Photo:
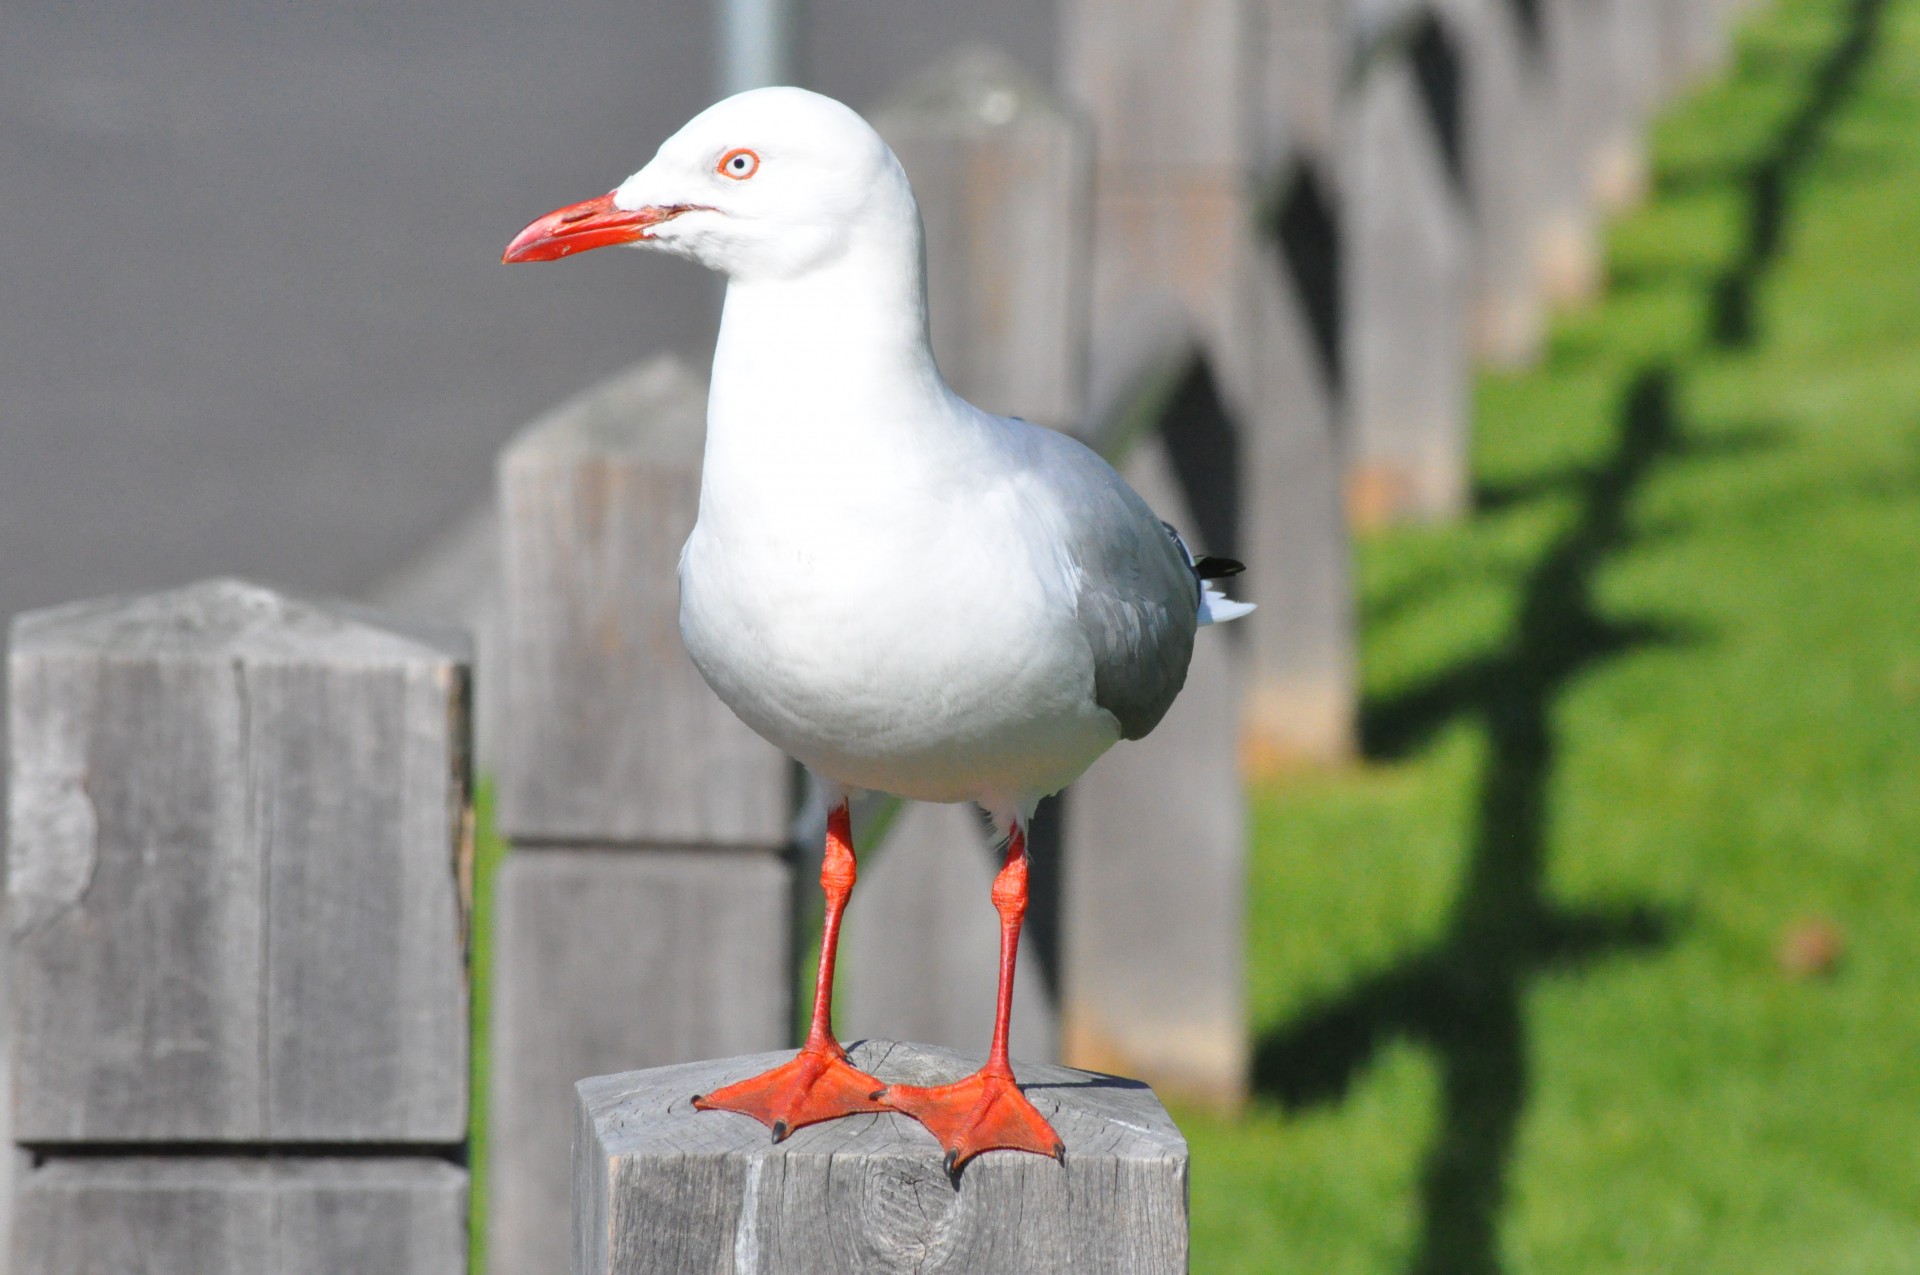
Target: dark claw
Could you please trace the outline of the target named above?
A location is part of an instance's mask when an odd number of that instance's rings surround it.
[[[1064,1165],[1065,1161],[1065,1150],[1063,1142],[1056,1142],[1052,1153],[1057,1162]]]
[[[884,1099],[889,1087],[883,1085],[883,1087],[869,1094],[868,1101],[880,1101]]]
[[[783,1120],[776,1120],[772,1126],[772,1141],[777,1144],[782,1141],[788,1136],[790,1131],[787,1122]]]

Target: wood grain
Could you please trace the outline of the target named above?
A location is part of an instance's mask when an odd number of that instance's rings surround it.
[[[1076,0],[1061,9],[1062,81],[1095,124],[1092,380],[1096,386],[1127,382],[1110,367],[1137,344],[1138,316],[1172,305],[1186,314],[1204,367],[1231,419],[1241,490],[1258,494],[1238,520],[1238,544],[1204,546],[1248,561],[1241,593],[1262,604],[1265,614],[1249,630],[1252,687],[1245,724],[1257,752],[1331,762],[1351,755],[1354,702],[1352,612],[1345,513],[1340,495],[1345,468],[1333,410],[1333,383],[1299,271],[1275,233],[1270,210],[1314,164],[1298,148],[1326,119],[1312,119],[1313,86],[1276,81],[1273,60],[1283,47],[1323,48],[1327,30],[1315,14],[1283,31],[1275,14],[1226,0],[1131,0],[1122,6]],[[1252,127],[1256,107],[1298,96],[1304,116],[1295,130]],[[1334,235],[1305,268],[1336,271]]]
[[[451,1165],[433,1159],[240,1159],[154,1158],[55,1160],[22,1174],[12,1275],[455,1275],[467,1271],[467,1174]]]
[[[1158,729],[1140,741],[1120,743],[1066,793],[1061,1031],[1064,1058],[1073,1065],[1142,1076],[1161,1091],[1229,1108],[1244,1097],[1249,1046],[1244,987],[1246,818],[1231,729],[1240,701],[1243,659],[1232,626],[1200,631],[1186,687]],[[1185,503],[1161,448],[1152,445],[1137,451],[1125,470],[1129,480],[1160,509],[1178,517]]]
[[[1464,69],[1461,87],[1461,129],[1471,242],[1469,349],[1477,358],[1498,368],[1527,366],[1538,356],[1544,336],[1545,305],[1535,264],[1543,215],[1543,151],[1552,137],[1543,113],[1548,109],[1530,34],[1519,7],[1504,0],[1440,0],[1437,17],[1456,44]]]
[[[937,361],[952,387],[984,409],[1059,428],[1077,426],[1086,411],[1086,340],[1089,245],[1085,232],[1091,188],[1091,143],[1086,126],[1008,56],[975,47],[943,61],[916,77],[870,116],[898,156],[912,183],[925,228],[930,329]]]
[[[791,1027],[791,867],[769,851],[543,849],[511,853],[496,880],[489,1145],[489,1248],[497,1271],[563,1271],[569,1250],[569,1141],[573,1134],[572,1085],[583,1077],[617,1070],[778,1046],[788,1040]]]
[[[883,1034],[960,1049],[984,1049],[990,1039],[998,977],[999,921],[990,899],[992,881],[1001,860],[983,816],[974,806],[906,803],[892,822],[883,844],[874,852],[862,847],[860,874],[842,935],[835,1005],[835,1027],[846,1037]],[[1058,1057],[1056,997],[1037,949],[1032,913],[1023,933],[1010,1030],[1011,1046],[1024,1057],[1050,1061]]]
[[[1409,521],[1440,521],[1462,514],[1468,497],[1469,384],[1468,369],[1469,240],[1466,211],[1443,157],[1439,132],[1406,54],[1396,54],[1372,65],[1346,105],[1341,124],[1348,251],[1344,279],[1344,423],[1349,446],[1348,507],[1350,522],[1362,528]]]
[[[212,581],[166,594],[79,604],[20,617],[10,658],[13,992],[16,1138],[23,1143],[175,1141],[459,1143],[467,1126],[464,856],[468,853],[467,653],[459,635],[384,619],[345,605],[316,606],[236,581]]]
[[[499,784],[498,826],[515,841],[660,842],[682,845],[777,844],[785,838],[789,789],[787,760],[735,718],[708,689],[684,651],[679,634],[677,563],[696,514],[705,407],[705,386],[676,360],[663,357],[630,370],[579,396],[523,431],[501,454],[498,474],[504,538],[503,610],[506,742]]]
[[[1066,1163],[1017,1152],[989,1152],[966,1166],[956,1187],[942,1170],[940,1146],[915,1122],[894,1114],[850,1117],[803,1129],[776,1146],[760,1123],[731,1113],[694,1111],[690,1097],[769,1067],[789,1055],[775,1053],[596,1078],[578,1086],[575,1275],[626,1275],[829,1271],[945,1273],[1180,1272],[1187,1270],[1187,1146],[1149,1088],[1136,1082],[1048,1065],[1015,1063],[1016,1075],[1066,1143]],[[871,1040],[852,1047],[854,1062],[891,1082],[934,1083],[959,1077],[979,1065],[980,1056]]]

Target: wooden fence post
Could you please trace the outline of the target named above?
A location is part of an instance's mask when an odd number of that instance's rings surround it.
[[[1740,7],[1725,0],[1658,0],[1656,20],[1661,32],[1660,75],[1664,97],[1670,98],[1694,86],[1717,71],[1724,63],[1731,47],[1727,25]]]
[[[988,48],[965,50],[913,79],[871,117],[912,180],[926,232],[931,332],[938,363],[956,390],[983,408],[1070,430],[1084,418],[1090,156],[1085,127],[1012,60]],[[869,854],[847,926],[836,1018],[844,1034],[904,1036],[923,1043],[968,1048],[985,1043],[997,979],[997,921],[988,899],[997,863],[984,821],[971,808],[908,805],[889,821],[883,846],[855,831],[863,854]],[[1023,976],[1016,985],[1012,1041],[1021,1058],[1050,1059],[1057,1055],[1057,996],[1034,935],[1057,928],[1057,919],[1036,917],[1022,940]],[[1036,911],[1057,903],[1057,897],[1036,899]]]
[[[1354,712],[1352,616],[1340,446],[1333,415],[1340,339],[1340,226],[1328,183],[1337,78],[1320,59],[1333,48],[1329,7],[1134,0],[1120,7],[1078,0],[1062,9],[1063,78],[1095,122],[1093,382],[1096,420],[1146,415],[1165,432],[1160,456],[1180,481],[1154,486],[1149,459],[1127,467],[1204,548],[1249,562],[1235,592],[1263,605],[1242,631],[1204,634],[1185,697],[1152,738],[1117,750],[1067,796],[1063,937],[1063,1052],[1069,1061],[1130,1072],[1223,1102],[1243,1092],[1246,1032],[1240,987],[1243,830],[1233,734],[1255,769],[1302,759],[1333,761],[1350,755]],[[1205,930],[1171,952],[1158,978],[1130,959],[1106,960],[1117,931],[1151,910],[1155,887],[1172,887],[1162,913],[1205,918]],[[1115,811],[1175,810],[1191,798],[1203,806],[1203,870],[1177,881],[1161,871],[1175,846],[1159,821],[1122,819]],[[1164,749],[1180,755],[1175,770],[1154,773],[1146,762]],[[1234,656],[1246,658],[1245,696],[1235,698]],[[1103,882],[1128,896],[1102,898]]]
[[[1146,1085],[1051,1065],[1016,1063],[1016,1075],[1066,1143],[1065,1163],[1027,1153],[989,1152],[964,1166],[957,1185],[944,1172],[941,1147],[914,1122],[894,1114],[829,1122],[800,1130],[784,1143],[770,1145],[763,1126],[739,1116],[693,1110],[690,1097],[766,1068],[785,1055],[759,1055],[594,1078],[578,1086],[574,1275],[668,1275],[721,1269],[747,1275],[848,1271],[976,1275],[1005,1272],[1074,1271],[1168,1275],[1188,1269],[1188,1153],[1184,1140]],[[929,1084],[961,1077],[980,1062],[979,1055],[869,1040],[852,1048],[854,1062],[891,1082]]]
[[[446,1162],[465,1142],[467,1118],[466,882],[470,866],[468,668],[464,638],[342,606],[316,606],[236,581],[212,581],[159,595],[81,603],[19,617],[12,632],[10,805],[14,1138],[40,1161],[17,1181],[16,1275],[71,1275],[105,1269],[281,1273],[354,1269],[356,1252],[407,1253],[410,1272],[464,1271],[466,1174]],[[352,1197],[356,1225],[299,1220],[314,1192],[337,1187]],[[376,1146],[380,1154],[338,1164],[312,1148]]]
[[[504,569],[501,605],[505,702],[498,826],[513,846],[496,884],[488,1180],[489,1253],[499,1272],[561,1271],[567,1259],[571,1085],[588,1074],[786,1044],[791,1030],[792,967],[789,764],[714,698],[685,654],[678,631],[677,556],[695,517],[706,394],[701,380],[665,357],[622,373],[531,425],[503,451],[498,468]]]
[[[1250,687],[1243,723],[1248,756],[1258,768],[1283,760],[1339,761],[1352,753],[1355,695],[1349,552],[1341,490],[1344,466],[1333,414],[1339,234],[1325,189],[1325,165],[1307,129],[1332,126],[1331,110],[1303,110],[1296,132],[1257,124],[1257,104],[1295,94],[1311,103],[1316,82],[1275,87],[1276,61],[1288,48],[1318,48],[1323,35],[1313,14],[1281,32],[1269,32],[1255,7],[1235,0],[1130,0],[1124,4],[1069,0],[1061,12],[1062,79],[1095,126],[1092,378],[1095,386],[1124,381],[1141,358],[1135,333],[1145,314],[1179,311],[1227,411],[1228,440],[1243,490],[1260,494],[1202,536],[1206,550],[1242,556],[1249,566],[1237,592],[1264,605],[1260,619],[1246,630]]]
[[[1600,36],[1605,105],[1595,151],[1589,165],[1590,193],[1603,213],[1619,213],[1645,200],[1650,181],[1647,122],[1659,97],[1661,52],[1657,0],[1611,0],[1604,13]]]
[[[975,46],[939,63],[913,79],[872,114],[872,122],[901,160],[913,184],[926,232],[930,326],[936,358],[949,383],[966,398],[989,411],[1017,416],[1052,427],[1072,430],[1085,418],[1091,147],[1086,125],[1011,59],[992,49]]]
[[[1543,218],[1536,265],[1543,294],[1551,306],[1578,306],[1591,301],[1602,285],[1597,211],[1592,198],[1592,167],[1606,108],[1603,8],[1613,0],[1539,0],[1546,93],[1544,118],[1548,121],[1551,139],[1542,156]]]
[[[1245,1005],[1246,809],[1237,764],[1236,726],[1245,667],[1229,628],[1201,631],[1183,693],[1152,734],[1109,751],[1066,795],[1062,1021],[1063,1055],[1075,1065],[1147,1078],[1157,1089],[1224,1108],[1244,1098],[1250,1049]],[[1185,502],[1161,439],[1140,446],[1125,466],[1126,478],[1166,517],[1183,517]]]
[[[1434,19],[1402,14],[1393,33],[1359,32],[1361,65],[1341,116],[1339,149],[1348,249],[1344,279],[1343,414],[1349,449],[1347,497],[1350,522],[1361,528],[1458,516],[1468,503],[1469,381],[1468,377],[1469,239],[1463,196],[1457,83],[1458,51]],[[1423,56],[1432,67],[1418,75],[1415,58]]]
[[[1545,333],[1545,308],[1538,268],[1545,202],[1543,167],[1552,133],[1543,114],[1548,108],[1538,26],[1524,0],[1440,0],[1437,15],[1462,52],[1460,133],[1472,247],[1469,349],[1476,357],[1499,368],[1524,367],[1538,356]]]

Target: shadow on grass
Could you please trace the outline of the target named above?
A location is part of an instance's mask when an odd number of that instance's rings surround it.
[[[1477,482],[1474,489],[1474,508],[1481,513],[1501,513],[1553,495],[1578,492],[1592,481],[1596,473],[1591,465],[1564,468],[1515,480]],[[1754,421],[1717,430],[1711,437],[1675,439],[1668,450],[1675,460],[1709,460],[1736,459],[1767,453],[1788,442],[1788,430],[1774,421]]]
[[[1707,452],[1769,446],[1774,436],[1750,430],[1706,444],[1683,445],[1675,411],[1675,371],[1659,362],[1641,369],[1625,387],[1611,454],[1599,466],[1571,468],[1521,486],[1485,492],[1484,508],[1563,493],[1575,501],[1575,519],[1524,577],[1520,609],[1505,649],[1365,709],[1363,735],[1370,754],[1405,755],[1447,722],[1470,714],[1484,723],[1489,740],[1467,870],[1446,928],[1432,946],[1304,1011],[1261,1038],[1255,1049],[1256,1088],[1294,1108],[1338,1101],[1387,1042],[1407,1038],[1432,1050],[1442,1072],[1439,1123],[1421,1181],[1421,1223],[1410,1268],[1414,1275],[1498,1275],[1499,1229],[1514,1142],[1530,1085],[1523,1010],[1527,981],[1543,971],[1667,945],[1683,919],[1640,904],[1574,911],[1554,904],[1546,889],[1547,800],[1558,748],[1553,719],[1558,700],[1581,675],[1624,652],[1685,637],[1668,626],[1611,622],[1595,607],[1594,588],[1600,566],[1627,543],[1629,502],[1657,464]],[[1753,297],[1784,245],[1792,184],[1813,158],[1877,41],[1885,0],[1851,0],[1841,35],[1813,70],[1804,102],[1786,122],[1766,155],[1745,173],[1749,228],[1741,256],[1710,288],[1710,347],[1725,350],[1754,344]]]
[[[1529,1085],[1521,1009],[1527,980],[1542,970],[1667,943],[1676,920],[1645,906],[1573,911],[1552,904],[1545,887],[1546,798],[1557,753],[1552,714],[1558,698],[1581,673],[1619,654],[1666,638],[1658,626],[1622,626],[1599,616],[1593,594],[1598,568],[1628,540],[1626,517],[1631,497],[1657,462],[1678,450],[1671,373],[1660,367],[1640,374],[1624,396],[1616,445],[1605,465],[1577,475],[1578,517],[1527,574],[1513,634],[1505,651],[1370,709],[1370,743],[1394,748],[1454,717],[1472,713],[1485,722],[1490,738],[1468,871],[1446,931],[1434,946],[1302,1013],[1260,1041],[1255,1052],[1255,1086],[1296,1108],[1340,1099],[1383,1044],[1398,1037],[1416,1040],[1434,1051],[1442,1071],[1441,1121],[1423,1179],[1423,1221],[1415,1272],[1496,1272],[1497,1230],[1512,1144]]]
[[[1856,85],[1859,74],[1877,43],[1886,0],[1851,0],[1843,35],[1814,71],[1805,98],[1778,135],[1773,146],[1741,178],[1747,190],[1747,238],[1740,257],[1714,285],[1711,323],[1714,342],[1724,348],[1747,348],[1755,341],[1754,297],[1758,285],[1783,248],[1789,216],[1792,182],[1818,153],[1826,138],[1827,125]]]

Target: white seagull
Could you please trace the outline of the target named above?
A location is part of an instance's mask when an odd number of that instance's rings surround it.
[[[1144,737],[1165,714],[1186,678],[1196,627],[1251,611],[1205,586],[1240,564],[1191,556],[1177,534],[1095,453],[1066,435],[974,408],[945,384],[929,346],[921,220],[904,169],[879,135],[848,106],[806,90],[776,86],[734,95],[694,117],[612,193],[543,216],[513,239],[504,261],[547,261],[607,245],[633,245],[690,257],[729,279],[713,365],[698,516],[679,562],[681,633],[694,663],[719,697],[751,728],[805,764],[829,787],[831,812],[822,873],[826,912],[811,1031],[793,1061],[698,1099],[698,1106],[750,1114],[771,1126],[776,1142],[803,1125],[855,1112],[899,1110],[920,1120],[946,1147],[949,1172],[989,1148],[1063,1155],[1060,1138],[1016,1086],[1006,1043],[1016,948],[1027,899],[1026,825],[1040,799],[1065,787],[1118,740]],[[1009,842],[991,896],[1001,919],[1000,980],[990,1058],[971,1078],[936,1088],[890,1086],[853,1068],[831,1030],[830,997],[838,927],[856,875],[846,798],[867,789],[927,802],[978,802]]]

